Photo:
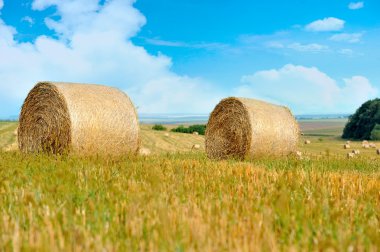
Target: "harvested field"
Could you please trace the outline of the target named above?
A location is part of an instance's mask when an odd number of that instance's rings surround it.
[[[379,233],[380,205],[380,156],[360,148],[360,155],[347,159],[347,151],[341,147],[346,142],[334,136],[308,136],[312,144],[304,145],[301,137],[299,148],[302,152],[302,159],[295,157],[269,158],[240,161],[210,161],[204,153],[203,136],[170,132],[169,137],[163,132],[153,131],[149,125],[141,126],[142,146],[153,152],[148,156],[131,156],[120,158],[32,155],[25,155],[18,152],[0,152],[0,231],[0,249],[5,250],[73,250],[77,251],[100,250],[206,251],[235,250],[279,251],[288,250],[376,250],[380,245]],[[0,122],[1,140],[11,135],[18,123]],[[354,150],[361,146],[361,142],[351,141]],[[194,144],[201,144],[201,150],[190,150]]]

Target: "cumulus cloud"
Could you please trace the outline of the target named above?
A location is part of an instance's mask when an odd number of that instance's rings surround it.
[[[98,0],[35,0],[32,5],[33,10],[42,10],[52,7],[56,8],[56,17],[47,17],[44,22],[56,34],[53,36],[40,35],[34,42],[22,43],[15,40],[16,29],[6,24],[0,18],[0,49],[1,53],[0,62],[0,99],[7,102],[11,106],[2,106],[0,110],[0,117],[18,113],[23,100],[30,89],[37,81],[46,80],[105,84],[118,87],[129,94],[139,108],[139,112],[181,112],[194,113],[210,111],[220,97],[215,91],[211,92],[212,84],[202,79],[178,75],[171,71],[172,60],[163,54],[151,55],[142,47],[134,45],[131,40],[146,22],[145,17],[133,6],[134,0],[110,0],[101,5]]]
[[[235,90],[236,96],[246,96],[258,98],[280,104],[284,104],[292,108],[294,113],[300,114],[309,113],[326,113],[351,112],[355,110],[360,104],[368,99],[375,97],[378,91],[364,76],[354,76],[343,80],[341,85],[335,80],[315,67],[308,67],[289,64],[279,69],[275,69],[263,71],[259,71],[251,75],[246,75],[241,78],[241,85]]]
[[[343,29],[345,24],[345,21],[334,17],[330,17],[318,20],[317,20],[309,24],[305,27],[307,31],[319,32],[328,31],[338,31]]]
[[[340,42],[356,43],[360,42],[362,35],[362,33],[341,33],[339,34],[331,35],[330,40]]]
[[[360,1],[362,2],[350,2],[348,6],[349,9],[354,10],[360,9],[364,7],[364,2]]]

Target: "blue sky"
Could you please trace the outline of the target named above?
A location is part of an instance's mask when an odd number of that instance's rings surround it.
[[[36,82],[40,80],[99,83],[117,87],[128,93],[141,113],[209,113],[221,98],[229,96],[251,97],[289,106],[295,114],[351,113],[364,101],[379,96],[380,78],[378,71],[380,60],[380,2],[376,0],[355,1],[299,0],[280,1],[218,0],[140,0],[136,2],[128,0],[66,0],[36,0],[32,1],[0,0],[0,118],[18,114],[24,98]]]

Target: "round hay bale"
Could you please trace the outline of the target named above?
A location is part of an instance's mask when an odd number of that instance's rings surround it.
[[[281,156],[296,152],[299,139],[299,127],[294,117],[288,108],[271,104],[265,102],[252,99],[231,97],[222,100],[215,108],[211,114],[206,129],[206,150],[208,157],[215,159],[236,158],[241,159],[249,156],[253,157],[266,156]]]
[[[104,154],[109,155],[119,155],[137,152],[139,147],[139,129],[136,111],[130,99],[126,94],[115,88],[99,85],[50,82],[40,82],[30,91],[22,107],[18,132],[18,144],[21,151],[26,153],[45,152],[57,154],[61,154],[70,152],[82,155]]]

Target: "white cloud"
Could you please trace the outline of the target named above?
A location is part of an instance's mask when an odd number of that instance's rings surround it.
[[[326,52],[329,50],[329,46],[323,45],[317,43],[303,44],[298,42],[290,43],[291,44],[278,41],[270,41],[265,43],[266,48],[283,49],[289,49],[301,52],[317,53]]]
[[[355,53],[354,52],[352,49],[343,48],[345,49],[341,49],[337,52],[344,55],[351,56]]]
[[[307,31],[312,31],[316,32],[323,31],[338,31],[344,28],[345,21],[334,17],[330,17],[319,20],[317,20],[309,24],[305,27]]]
[[[274,48],[281,49],[285,47],[286,46],[282,43],[278,41],[270,41],[265,44],[266,46],[266,47],[270,48]]]
[[[236,90],[236,96],[253,97],[289,106],[295,114],[314,113],[326,113],[351,112],[355,110],[360,104],[368,99],[375,97],[378,92],[365,77],[360,76],[356,76],[349,78],[343,80],[343,86],[338,85],[337,81],[327,75],[314,67],[299,66],[288,64],[279,69],[275,69],[264,71],[259,71],[251,75],[242,76],[241,84]]]
[[[344,79],[344,85],[342,89],[341,88],[340,99],[341,105],[350,107],[355,104],[354,108],[356,108],[365,101],[371,98],[375,98],[379,91],[374,87],[372,85],[368,79],[362,76],[352,76],[354,77]]]
[[[29,16],[26,16],[21,19],[21,20],[28,23],[30,26],[34,25],[35,22],[34,19]]]
[[[330,48],[327,46],[315,43],[307,44],[293,43],[289,45],[288,44],[287,48],[302,52],[323,52],[328,50]]]
[[[40,36],[32,43],[21,43],[14,40],[16,31],[13,27],[7,26],[0,18],[0,100],[6,101],[9,106],[0,106],[0,117],[18,113],[23,100],[28,92],[37,81],[44,80],[63,81],[105,84],[118,87],[129,94],[140,112],[150,113],[155,112],[184,112],[188,113],[209,112],[221,96],[214,92],[211,84],[201,79],[177,75],[171,71],[172,60],[163,54],[151,55],[142,47],[134,45],[130,40],[146,22],[145,17],[133,6],[134,0],[107,0],[104,5],[100,5],[98,0],[35,0],[32,7],[36,10],[43,10],[52,6],[56,6],[59,22],[50,18],[45,19],[47,26],[58,34],[58,39],[47,36]]]
[[[156,38],[145,38],[145,42],[149,43],[148,44],[160,46],[173,47],[193,48],[198,49],[202,49],[217,50],[221,49],[225,50],[229,47],[227,44],[219,43],[207,43],[203,42],[197,43],[189,43],[177,41],[169,41]]]
[[[362,2],[353,2],[349,3],[348,8],[352,10],[355,10],[360,9],[364,7],[364,2],[360,1]]]
[[[330,40],[340,42],[356,43],[360,42],[362,35],[362,33],[341,33],[339,34],[331,35]]]
[[[0,10],[3,8],[4,4],[3,0],[0,0]]]

